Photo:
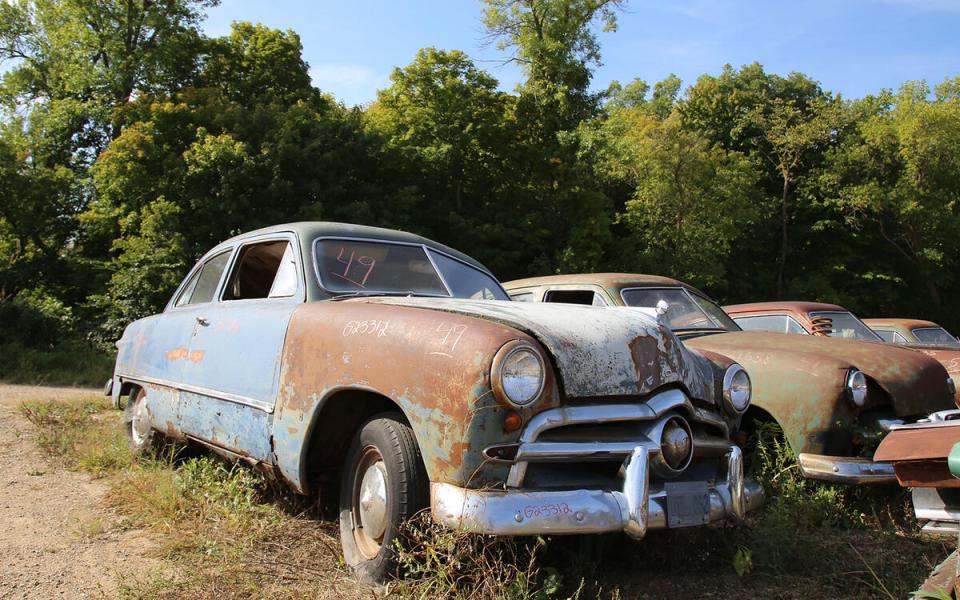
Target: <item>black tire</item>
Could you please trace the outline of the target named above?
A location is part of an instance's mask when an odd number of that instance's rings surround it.
[[[149,413],[146,409],[146,391],[142,388],[136,388],[130,395],[124,413],[124,428],[127,435],[131,450],[138,456],[152,456],[158,453],[162,445],[162,435],[153,428]]]
[[[373,417],[363,424],[355,435],[348,452],[341,476],[340,503],[340,521],[341,543],[346,563],[361,581],[381,583],[396,575],[397,559],[395,546],[401,524],[428,505],[429,485],[421,454],[412,430],[398,414],[381,414]],[[361,508],[361,489],[368,471],[371,485],[386,492],[382,504],[376,494],[376,505],[370,501]],[[364,517],[368,520],[370,527],[363,527]],[[382,514],[378,507],[386,508]]]

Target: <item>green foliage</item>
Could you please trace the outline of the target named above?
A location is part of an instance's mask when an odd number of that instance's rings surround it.
[[[802,475],[795,456],[778,425],[772,423],[758,423],[753,441],[755,445],[751,468],[752,474],[764,486],[768,500],[766,519],[768,525],[787,531],[799,529],[836,528],[894,527],[913,522],[912,511],[907,500],[908,492],[899,488],[841,485],[811,480]]]
[[[657,273],[721,290],[732,248],[746,232],[758,215],[754,204],[756,183],[759,177],[753,165],[742,154],[712,145],[700,134],[682,129],[677,113],[661,120],[657,103],[634,100],[631,105],[613,109],[599,131],[598,138],[591,150],[599,154],[598,168],[610,179],[634,188],[618,217],[632,235],[624,242],[631,251],[625,254],[618,267],[628,271]]]
[[[160,310],[193,261],[212,245],[238,232],[292,220],[334,220],[407,229],[446,242],[480,259],[503,279],[557,272],[628,270],[675,276],[701,286],[726,303],[782,296],[839,302],[864,315],[929,316],[956,330],[960,322],[948,299],[960,291],[956,274],[960,240],[960,78],[933,87],[918,81],[850,103],[803,74],[773,75],[757,63],[702,76],[685,91],[676,75],[650,86],[640,78],[596,92],[594,71],[601,63],[600,31],[615,31],[622,0],[484,0],[481,17],[489,39],[523,69],[524,81],[510,94],[460,50],[425,48],[392,74],[390,85],[367,107],[349,109],[313,87],[297,33],[237,22],[224,37],[209,38],[199,30],[205,11],[218,0],[131,1],[17,0],[0,3],[0,153],[0,322],[23,321],[5,341],[20,362],[8,362],[0,376],[34,380],[58,365],[87,381],[104,357],[79,350],[88,339],[107,349],[129,321]]]

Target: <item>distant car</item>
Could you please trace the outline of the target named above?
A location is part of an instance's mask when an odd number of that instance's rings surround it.
[[[884,332],[892,331],[894,341],[896,336],[945,340],[943,344],[907,342],[903,344],[924,353],[940,362],[954,381],[960,381],[960,344],[942,328],[929,321],[898,319],[883,319],[861,320],[840,305],[813,302],[773,301],[725,306],[724,310],[745,330],[817,335],[872,342],[888,342]],[[960,407],[960,390],[955,390],[955,405]],[[949,344],[950,338],[956,344],[956,348]]]
[[[513,281],[503,284],[513,299],[521,301],[633,308],[638,319],[643,314],[659,315],[660,320],[675,332],[687,347],[706,353],[715,352],[732,357],[748,369],[753,383],[753,402],[740,425],[749,432],[757,421],[774,421],[780,425],[806,477],[842,483],[886,483],[896,481],[891,466],[870,460],[875,442],[893,425],[913,421],[935,411],[952,407],[953,383],[941,365],[920,353],[897,347],[807,336],[792,336],[743,330],[714,302],[694,287],[673,279],[651,275],[610,273],[550,276]]]
[[[230,458],[249,462],[303,494],[319,492],[339,497],[341,540],[346,561],[362,579],[382,580],[392,572],[400,523],[428,505],[436,522],[474,532],[501,535],[574,534],[622,532],[639,539],[650,529],[696,525],[742,516],[763,502],[762,488],[743,476],[741,449],[730,440],[737,418],[749,408],[751,389],[748,373],[731,358],[688,350],[656,319],[581,307],[528,305],[514,302],[484,266],[456,250],[405,232],[333,223],[299,223],[258,230],[217,244],[190,270],[162,313],[129,324],[118,344],[116,370],[106,389],[118,408],[126,396],[126,425],[133,448],[145,451],[161,436],[192,440]]]
[[[935,322],[917,319],[895,318],[869,318],[862,321],[887,343],[894,343],[903,345],[953,349],[960,350],[960,340]]]

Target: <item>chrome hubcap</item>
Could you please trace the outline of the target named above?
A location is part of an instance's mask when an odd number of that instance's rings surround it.
[[[364,474],[361,485],[359,504],[359,509],[362,526],[368,536],[377,540],[382,540],[386,527],[386,480],[385,467],[383,461],[378,461],[368,468]]]
[[[387,485],[387,477],[386,466],[380,453],[375,447],[369,446],[363,450],[357,465],[353,495],[354,537],[360,551],[368,559],[372,559],[378,554],[383,543],[388,522]]]
[[[132,437],[135,443],[139,446],[145,442],[150,432],[151,426],[151,421],[150,414],[145,401],[145,396],[141,395],[138,399],[133,411],[131,426]]]

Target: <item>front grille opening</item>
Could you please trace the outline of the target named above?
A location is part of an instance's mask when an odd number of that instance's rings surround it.
[[[603,462],[555,463],[530,463],[527,469],[524,487],[539,490],[579,489],[592,489],[613,490],[622,488],[622,480],[618,476],[622,462],[607,461]]]
[[[598,462],[544,463],[529,463],[523,485],[524,489],[539,490],[601,489],[605,491],[622,490],[623,480],[619,475],[622,461],[604,461]],[[723,461],[719,458],[695,458],[684,472],[677,477],[670,480],[660,477],[651,469],[650,478],[651,489],[660,489],[666,481],[701,481],[714,482],[725,476]]]
[[[616,442],[633,441],[646,439],[644,433],[645,427],[651,422],[627,421],[626,422],[594,423],[567,425],[547,430],[541,433],[536,441],[545,442]],[[695,436],[706,436],[726,438],[726,433],[718,428],[699,422],[688,420]]]

